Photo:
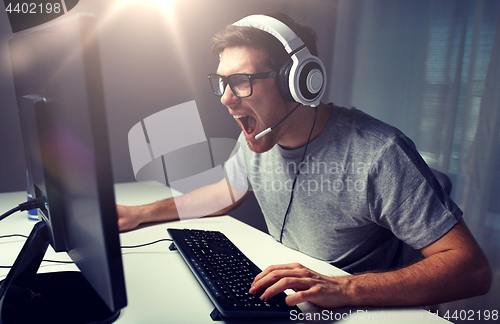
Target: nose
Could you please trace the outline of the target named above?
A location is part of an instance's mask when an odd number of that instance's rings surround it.
[[[240,98],[235,95],[229,85],[230,84],[226,85],[226,88],[223,95],[222,95],[220,100],[223,105],[228,106],[229,106],[240,100]]]

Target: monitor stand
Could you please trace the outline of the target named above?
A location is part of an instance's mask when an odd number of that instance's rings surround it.
[[[49,244],[46,224],[42,221],[36,224],[33,229],[6,278],[0,283],[0,324],[21,323],[73,323],[77,324],[90,323],[111,323],[117,319],[120,313],[119,311],[111,312],[80,272],[76,271],[57,272],[37,274],[38,270]]]

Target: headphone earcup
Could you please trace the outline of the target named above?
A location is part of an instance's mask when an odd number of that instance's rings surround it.
[[[277,83],[280,93],[285,100],[292,102],[299,102],[305,105],[309,105],[320,98],[323,95],[326,78],[323,65],[319,58],[312,56],[307,50],[307,55],[305,59],[301,60],[299,58],[298,63],[294,63],[294,60],[291,58],[284,64],[282,66],[277,77]],[[293,88],[289,87],[291,83]]]
[[[297,80],[293,80],[297,82],[298,88],[296,89],[297,93],[297,97],[302,101],[307,102],[314,101],[321,97],[324,90],[325,78],[326,78],[323,65],[319,58],[311,56],[310,58],[300,63],[299,67],[300,71],[299,75],[296,75]]]
[[[288,61],[284,63],[280,69],[277,79],[277,83],[278,87],[280,93],[284,99],[291,102],[295,102],[295,100],[292,95],[290,91],[289,85],[290,71],[292,64],[293,66],[293,61],[294,60],[290,59]]]

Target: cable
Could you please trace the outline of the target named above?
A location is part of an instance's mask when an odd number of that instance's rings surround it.
[[[70,261],[54,260],[45,259],[41,261],[44,262],[57,263],[68,264],[73,264],[74,262],[75,261]]]
[[[14,213],[18,211],[20,211],[19,205],[18,207],[16,207],[8,211],[0,216],[0,221]]]
[[[71,261],[54,260],[51,260],[45,259],[41,261],[44,262],[56,263],[67,264],[72,264],[75,262]],[[10,269],[13,267],[11,266],[6,266],[0,265],[0,269]]]
[[[4,235],[0,236],[0,239],[15,237],[21,237],[27,239],[28,237],[28,236],[21,234],[7,234],[9,235]],[[0,269],[9,269],[13,267],[11,266],[6,266],[0,265]],[[15,208],[19,208],[19,205],[18,207]]]
[[[255,136],[255,139],[258,139],[263,136],[267,134],[273,130],[285,120],[300,106],[301,106],[301,103],[299,103],[289,112],[279,121],[274,125],[266,129]]]
[[[45,198],[41,197],[39,198],[35,198],[23,203],[1,215],[0,217],[0,221],[14,213],[18,211],[23,211],[40,208],[44,208],[46,206],[46,202]]]
[[[34,198],[26,202],[19,205],[20,209],[20,211],[22,211],[40,208],[44,208],[46,205],[46,200],[44,197],[40,197],[38,198]]]
[[[146,246],[154,244],[165,241],[174,241],[171,239],[160,239],[155,241],[137,245],[129,246],[121,246],[121,248],[137,248]],[[28,238],[28,236],[21,234],[8,234],[10,235],[6,235],[0,236],[0,239],[8,238],[13,237],[17,237]],[[43,261],[51,262],[55,262],[57,261],[48,260],[44,260]],[[60,261],[64,263],[71,261]]]
[[[127,246],[121,246],[121,248],[127,248],[131,249],[132,248],[137,248],[152,245],[160,242],[169,241],[174,241],[171,239],[160,239],[155,241],[137,245]],[[75,262],[71,261],[67,261],[53,260],[45,259],[41,261],[44,262],[58,263],[67,264],[72,264]],[[0,239],[12,237],[19,237],[28,238],[28,236],[21,234],[8,234],[10,235],[6,235],[0,236]],[[13,267],[11,266],[4,266],[0,265],[0,269],[9,269]]]
[[[13,237],[17,237],[28,238],[28,236],[21,234],[8,234],[10,235],[6,235],[0,236],[0,239],[8,238]]]
[[[295,178],[293,182],[291,190],[291,194],[289,202],[284,218],[281,231],[280,236],[279,242],[282,243],[282,241],[284,230],[286,220],[290,210],[294,195],[294,190],[297,179],[300,172],[300,166],[302,162],[303,162],[306,155],[307,150],[315,125],[317,117],[317,113],[318,111],[317,107],[314,107],[315,110],[315,114],[313,124],[306,143],[303,155],[301,161],[298,166],[296,173]]]
[[[123,246],[120,248],[137,248],[147,246],[161,242],[166,241],[174,241],[171,239],[161,239],[151,242],[137,245],[129,246]]]
[[[44,262],[58,263],[67,264],[72,264],[75,262],[71,261],[54,260],[46,259],[45,259],[41,261]],[[9,235],[4,235],[0,236],[0,239],[15,237],[21,237],[27,239],[28,237],[28,236],[21,234],[7,234]],[[13,267],[11,266],[6,266],[0,265],[0,269],[9,269]]]

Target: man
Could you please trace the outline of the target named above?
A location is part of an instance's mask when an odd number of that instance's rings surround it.
[[[189,209],[191,217],[203,216],[205,210],[220,210],[217,215],[224,214],[236,206],[253,190],[263,211],[270,234],[285,245],[331,263],[355,275],[342,277],[330,277],[319,274],[298,264],[275,265],[266,269],[255,278],[250,293],[263,292],[261,299],[266,300],[287,288],[297,291],[285,299],[290,306],[309,300],[322,307],[428,305],[487,293],[491,284],[491,271],[485,256],[464,223],[461,211],[442,190],[432,173],[418,154],[412,142],[397,130],[357,110],[320,103],[314,108],[297,103],[283,92],[282,84],[273,77],[290,57],[275,36],[256,28],[230,25],[213,39],[213,51],[220,59],[216,75],[212,75],[214,91],[243,130],[239,140],[241,150],[225,166],[227,180],[194,191],[174,201],[170,199],[149,205],[136,207],[118,206],[119,227],[124,231],[146,222],[178,219],[176,208]],[[313,55],[317,55],[314,33],[307,27],[298,24],[283,14],[274,14],[299,36]],[[223,198],[229,184],[236,194],[233,202]],[[406,243],[419,253],[408,256]],[[255,138],[270,126],[276,126],[263,137]],[[243,182],[240,173],[243,168],[246,172]]]

